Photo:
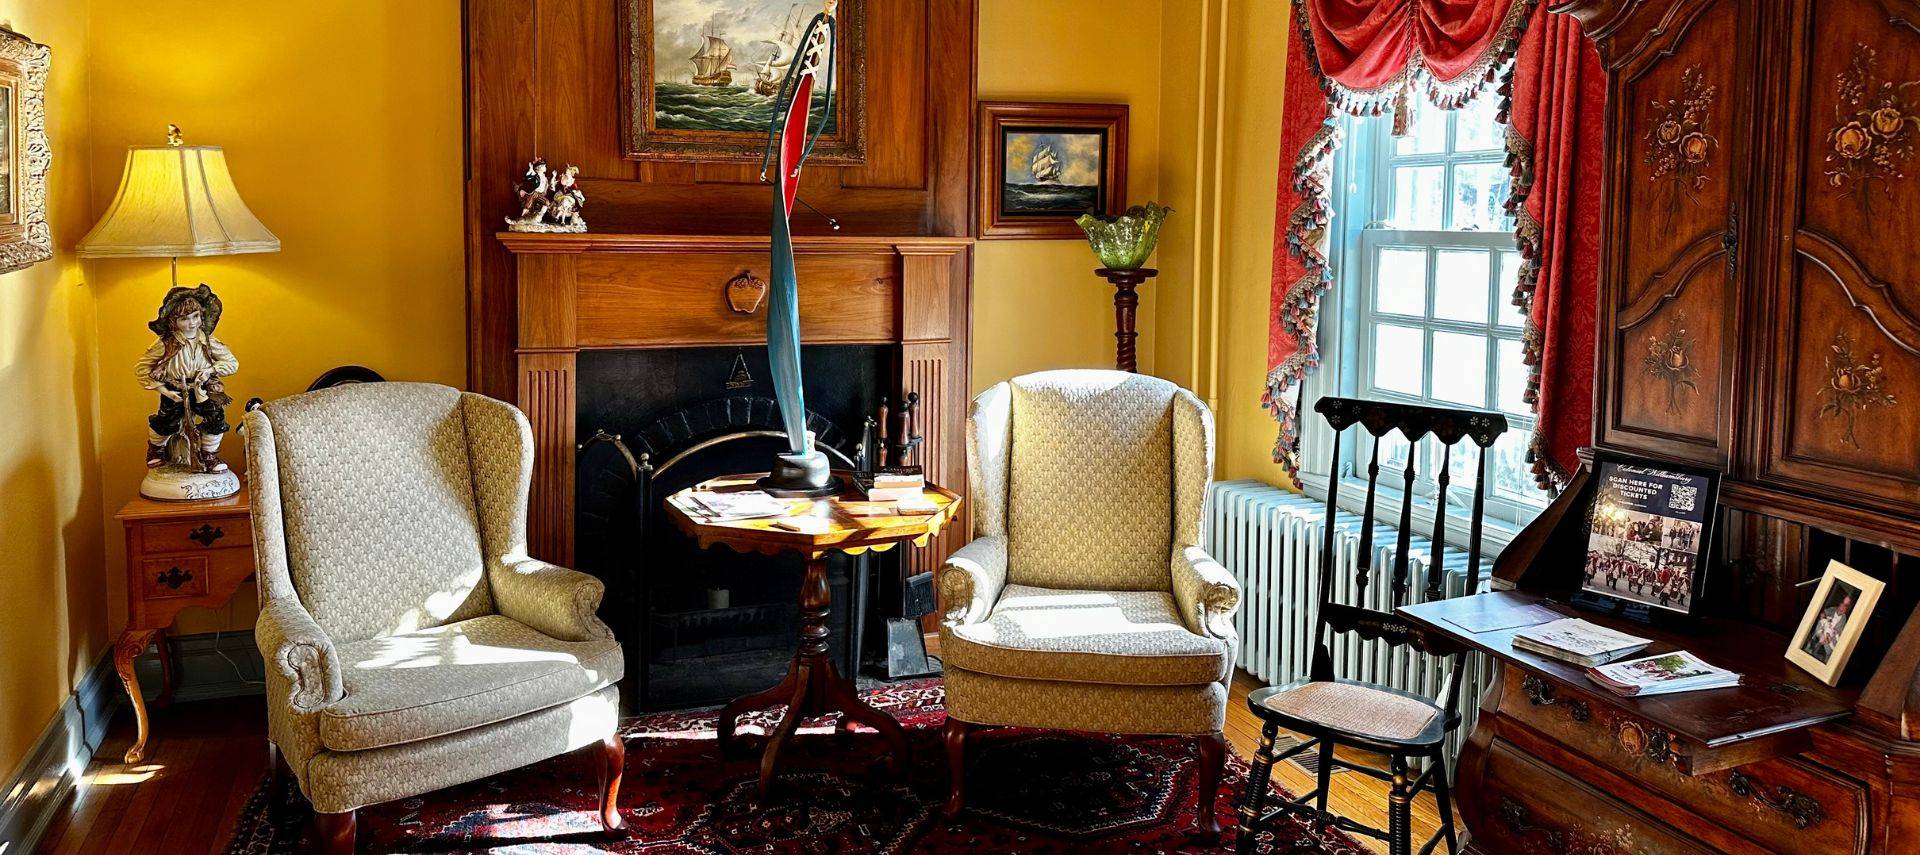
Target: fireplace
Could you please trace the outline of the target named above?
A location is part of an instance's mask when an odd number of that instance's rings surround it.
[[[604,579],[610,592],[603,612],[627,648],[630,705],[640,711],[678,709],[720,702],[776,684],[784,673],[795,642],[798,590],[804,566],[797,555],[741,554],[725,548],[702,549],[664,520],[663,497],[716,476],[764,469],[774,453],[787,449],[763,346],[594,351],[579,358],[578,425],[586,437],[578,454],[575,542],[576,567]],[[896,357],[888,346],[831,345],[804,347],[810,429],[838,469],[860,462],[862,425],[879,405]],[[830,568],[832,645],[844,673],[857,675],[873,570],[896,565],[891,556],[834,557]]]

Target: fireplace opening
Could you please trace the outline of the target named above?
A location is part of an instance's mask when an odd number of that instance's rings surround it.
[[[614,351],[583,353],[579,359],[576,564],[608,583],[606,616],[627,648],[629,705],[643,711],[678,709],[717,703],[769,687],[782,679],[794,649],[803,563],[798,555],[741,554],[721,545],[704,550],[666,521],[664,497],[715,476],[765,470],[775,453],[787,449],[762,347]],[[803,350],[809,426],[836,468],[852,468],[859,459],[861,427],[878,405],[893,362],[890,349],[877,346],[816,346]],[[829,565],[831,646],[845,673],[858,674],[854,639],[863,635],[871,574],[882,563],[870,555],[832,557]]]

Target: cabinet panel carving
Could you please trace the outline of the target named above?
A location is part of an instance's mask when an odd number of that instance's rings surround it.
[[[1711,1],[1676,3],[1620,57],[1609,89],[1609,157],[1612,167],[1600,315],[1602,397],[1599,440],[1606,444],[1717,464],[1726,460],[1733,409],[1728,398],[1736,336],[1731,283],[1738,271],[1739,229],[1752,150],[1748,140],[1752,101],[1747,40],[1727,38],[1746,14],[1739,2]]]
[[[1790,187],[1779,228],[1791,237],[1768,295],[1775,330],[1770,399],[1779,403],[1761,416],[1766,425],[1761,478],[1797,489],[1815,488],[1852,503],[1920,515],[1920,413],[1911,403],[1920,401],[1920,255],[1912,250],[1920,231],[1920,181],[1913,177],[1920,138],[1920,31],[1901,23],[1880,0],[1808,0],[1808,40],[1793,67],[1802,69],[1787,107],[1782,172]]]

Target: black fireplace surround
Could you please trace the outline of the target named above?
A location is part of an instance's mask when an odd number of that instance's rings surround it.
[[[602,612],[627,649],[629,707],[641,711],[679,709],[717,703],[773,685],[784,675],[794,647],[802,562],[797,555],[740,554],[722,546],[704,550],[664,520],[664,497],[717,475],[766,470],[775,453],[787,449],[764,346],[582,351],[578,361],[577,422],[581,447],[577,460],[576,565],[606,582],[609,591]],[[859,458],[862,427],[892,383],[893,347],[834,344],[802,348],[809,426],[836,468],[850,468]],[[890,554],[832,557],[828,574],[835,608],[830,616],[831,644],[847,674],[859,673],[850,639],[863,632],[866,622],[854,604],[864,601],[874,568],[897,564]]]

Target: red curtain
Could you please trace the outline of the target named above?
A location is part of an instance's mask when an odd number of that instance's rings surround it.
[[[1290,26],[1271,288],[1269,368],[1262,401],[1281,425],[1273,456],[1297,481],[1300,396],[1305,378],[1320,362],[1315,342],[1318,301],[1331,281],[1326,253],[1331,211],[1327,190],[1332,156],[1340,143],[1338,124],[1331,120],[1330,107],[1353,114],[1378,113],[1404,104],[1410,89],[1418,86],[1435,105],[1455,109],[1479,94],[1492,73],[1512,56],[1537,0],[1295,0],[1295,26]]]
[[[1529,0],[1297,0],[1322,74],[1330,83],[1330,92],[1348,104],[1400,93],[1417,63],[1437,104],[1468,100],[1512,48],[1499,43],[1512,37],[1534,4]]]
[[[1596,303],[1598,292],[1599,242],[1602,196],[1599,163],[1603,162],[1605,81],[1598,53],[1571,17],[1549,13],[1543,5],[1535,11],[1507,82],[1508,162],[1516,177],[1508,209],[1517,219],[1516,231],[1524,261],[1513,300],[1529,317],[1524,347],[1531,374],[1526,394],[1538,417],[1529,457],[1541,486],[1563,484],[1577,466],[1576,449],[1591,442]]]

